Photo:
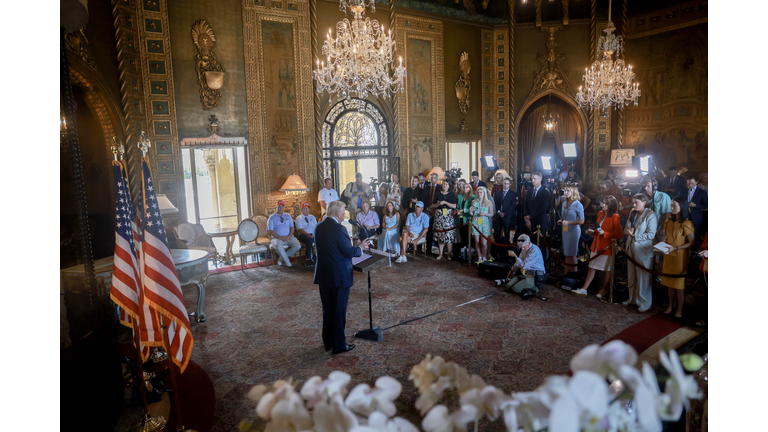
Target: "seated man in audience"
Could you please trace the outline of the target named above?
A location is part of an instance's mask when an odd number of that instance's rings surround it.
[[[306,246],[306,267],[312,267],[317,258],[312,253],[312,247],[314,243],[314,234],[318,223],[315,217],[309,213],[310,205],[306,202],[301,205],[301,215],[298,215],[294,223],[298,234],[298,240]]]
[[[417,201],[415,207],[415,212],[408,215],[405,227],[403,229],[402,234],[398,239],[401,245],[401,256],[395,261],[399,263],[407,262],[406,254],[408,248],[408,244],[412,244],[415,248],[419,241],[426,236],[429,226],[429,217],[423,212],[424,206],[423,201]]]
[[[506,285],[507,288],[511,288],[513,292],[522,295],[524,300],[528,299],[534,296],[539,290],[536,284],[536,277],[546,274],[542,253],[538,247],[531,243],[529,235],[521,234],[518,238],[517,244],[522,248],[519,258],[512,249],[508,251],[509,256],[512,257],[515,262],[510,273],[512,276],[518,269],[521,274],[507,279],[496,280],[496,286]]]
[[[356,216],[356,220],[358,223],[358,236],[360,241],[372,236],[380,226],[380,220],[376,212],[370,210],[370,205],[369,201],[363,201],[362,204],[361,209]]]
[[[326,213],[327,206],[334,201],[341,200],[336,190],[332,189],[332,182],[331,178],[324,179],[325,187],[319,191],[318,197],[318,201],[322,208],[322,216]]]
[[[268,220],[268,233],[272,239],[271,242],[279,255],[278,265],[284,264],[288,267],[292,266],[290,262],[290,257],[294,255],[300,250],[301,246],[299,242],[294,236],[294,226],[293,219],[288,215],[284,213],[285,202],[281,200],[277,202],[277,212],[271,215]],[[284,248],[285,243],[289,245],[289,249],[285,252]]]

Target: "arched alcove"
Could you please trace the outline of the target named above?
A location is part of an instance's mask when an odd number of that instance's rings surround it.
[[[548,89],[525,102],[516,119],[517,143],[517,169],[521,171],[526,164],[533,164],[534,158],[547,155],[556,156],[559,160],[563,155],[562,143],[575,142],[580,156],[575,164],[575,169],[582,179],[586,178],[587,171],[585,150],[587,139],[587,120],[585,115],[570,95],[554,89]],[[559,120],[553,137],[544,135],[542,120],[547,113],[548,103],[552,117]]]

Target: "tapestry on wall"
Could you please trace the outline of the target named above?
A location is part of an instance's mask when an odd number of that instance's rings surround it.
[[[628,41],[627,53],[631,53],[631,61],[635,68],[637,79],[641,86],[642,94],[638,107],[628,107],[626,124],[627,136],[627,148],[634,148],[636,154],[652,154],[657,165],[666,171],[669,166],[674,165],[696,172],[706,172],[708,164],[708,73],[707,25],[701,25],[696,28]]]
[[[432,72],[430,64],[431,54],[431,42],[415,39],[408,39],[408,67],[407,71],[408,87],[409,118],[411,130],[412,166],[416,173],[422,172],[427,173],[433,167],[432,150],[432,109],[433,97]]]
[[[295,70],[292,25],[287,23],[264,20],[262,24],[262,32],[264,44],[264,56],[263,60],[264,70],[265,111],[267,119],[270,177],[270,190],[278,190],[288,176],[298,171],[299,159],[298,151]]]

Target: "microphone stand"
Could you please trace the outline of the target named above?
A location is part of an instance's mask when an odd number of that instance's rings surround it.
[[[372,319],[372,298],[371,277],[371,273],[369,269],[367,272],[368,289],[369,311],[369,329],[359,331],[354,334],[354,337],[372,341],[383,341],[383,330],[378,326],[374,327]],[[369,252],[370,255],[370,249]]]

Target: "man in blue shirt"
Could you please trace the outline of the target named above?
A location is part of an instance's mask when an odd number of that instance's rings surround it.
[[[284,213],[285,202],[281,200],[277,202],[277,212],[270,216],[267,227],[269,236],[271,237],[271,243],[273,247],[281,257],[278,261],[278,265],[285,265],[291,268],[290,257],[294,255],[301,249],[301,245],[294,235],[294,222],[290,215]],[[286,252],[285,245],[290,246]]]
[[[415,212],[408,215],[402,234],[399,240],[401,244],[401,255],[395,262],[400,263],[407,262],[406,254],[408,243],[412,244],[415,248],[418,244],[427,234],[429,227],[429,217],[423,212],[424,204],[422,201],[417,201],[415,205]]]
[[[496,280],[496,286],[500,286],[505,285],[515,293],[523,295],[523,299],[527,299],[531,297],[539,291],[536,285],[536,278],[546,274],[543,257],[540,249],[535,245],[531,243],[529,235],[521,234],[518,238],[518,244],[522,250],[519,258],[511,249],[508,253],[515,262],[509,275],[515,274],[516,269],[520,271],[520,275],[512,277],[508,279]]]

